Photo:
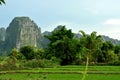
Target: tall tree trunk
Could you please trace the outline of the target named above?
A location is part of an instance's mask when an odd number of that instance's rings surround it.
[[[83,74],[82,80],[85,80],[85,78],[87,74],[89,61],[89,57],[87,55],[87,58],[85,70]]]

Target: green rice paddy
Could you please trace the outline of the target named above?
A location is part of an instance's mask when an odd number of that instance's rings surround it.
[[[85,67],[86,66],[59,66],[61,67],[51,68],[40,68],[36,69],[22,70],[17,70],[1,71],[0,74],[1,72],[0,76],[0,80],[81,80]],[[120,66],[89,66],[88,70],[88,74],[86,75],[86,79],[84,80],[120,80]]]

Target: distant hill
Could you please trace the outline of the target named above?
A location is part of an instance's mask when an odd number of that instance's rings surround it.
[[[104,41],[109,41],[113,44],[116,45],[120,45],[120,40],[111,38],[108,36],[102,35]]]
[[[47,35],[51,35],[51,32],[47,31],[46,31],[42,33],[42,38],[41,43],[43,48],[44,48],[51,42],[44,36]]]
[[[120,45],[120,40],[115,39],[111,38],[108,36],[102,35],[103,41],[109,41],[113,44],[116,45]],[[62,28],[62,26],[60,25],[56,27],[52,32],[46,31],[42,34],[44,35],[49,35],[53,32],[57,30]],[[79,39],[81,36],[81,34],[75,33],[74,34],[74,38]],[[47,40],[46,37],[44,43],[48,43],[49,40]],[[44,47],[48,45],[47,44],[45,45],[44,46]]]

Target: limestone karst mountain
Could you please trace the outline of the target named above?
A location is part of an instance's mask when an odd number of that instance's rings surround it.
[[[12,21],[9,26],[6,30],[5,44],[5,48],[8,52],[9,51],[13,48],[15,48],[19,49],[21,47],[29,45],[32,46],[37,47],[41,47],[41,39],[42,35],[41,34],[41,30],[34,21],[33,21],[28,17],[15,17]]]

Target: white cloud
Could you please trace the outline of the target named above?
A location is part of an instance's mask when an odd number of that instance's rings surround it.
[[[104,23],[104,24],[111,25],[120,25],[120,19],[108,19],[110,20],[106,20]]]
[[[110,37],[115,39],[119,39],[120,41],[120,19],[109,19],[103,22],[103,24],[102,29],[103,27],[104,31],[101,31],[101,33],[106,35]]]

